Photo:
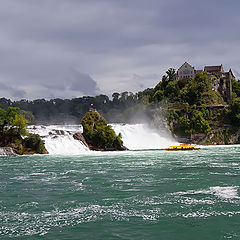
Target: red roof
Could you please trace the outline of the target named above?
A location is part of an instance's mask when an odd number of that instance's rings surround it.
[[[196,70],[195,73],[197,74],[203,72],[203,70]]]
[[[204,71],[210,72],[214,71],[219,72],[222,70],[222,65],[218,65],[220,66],[206,66],[204,67]]]

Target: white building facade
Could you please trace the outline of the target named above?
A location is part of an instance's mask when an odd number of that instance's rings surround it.
[[[195,76],[195,71],[194,67],[193,67],[188,63],[186,62],[178,69],[177,74],[177,79],[187,79],[194,78]]]

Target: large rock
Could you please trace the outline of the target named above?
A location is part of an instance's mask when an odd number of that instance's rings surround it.
[[[84,137],[80,132],[75,132],[77,133],[74,133],[73,138],[76,140],[78,140],[81,141],[88,149],[89,147]]]

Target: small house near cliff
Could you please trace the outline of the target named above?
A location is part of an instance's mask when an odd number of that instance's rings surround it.
[[[206,66],[204,67],[204,71],[208,72],[209,76],[212,81],[212,89],[219,92],[222,96],[225,102],[230,103],[230,102],[232,98],[232,80],[234,77],[233,73],[232,73],[231,69],[227,72],[224,71],[222,64],[221,65],[211,66]],[[195,70],[195,68],[188,63],[186,61],[177,71],[175,78],[178,79],[189,79],[193,78],[199,73],[203,72],[203,70]]]

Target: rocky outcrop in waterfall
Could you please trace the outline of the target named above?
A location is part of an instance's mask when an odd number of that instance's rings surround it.
[[[91,150],[102,151],[115,151],[126,150],[126,147],[123,146],[123,142],[121,138],[121,134],[117,135],[110,125],[107,125],[106,120],[95,110],[91,110],[83,117],[82,121],[83,131],[83,136],[86,141],[86,142]]]
[[[73,138],[76,140],[80,141],[88,148],[89,148],[88,144],[85,139],[83,135],[79,132],[77,132],[73,134]]]
[[[15,132],[6,131],[0,134],[0,146],[2,150],[0,151],[0,155],[15,155],[36,154],[47,154],[48,152],[45,147],[44,142],[38,134],[29,134],[28,132],[28,136],[24,137],[23,137],[19,134],[13,133]]]

